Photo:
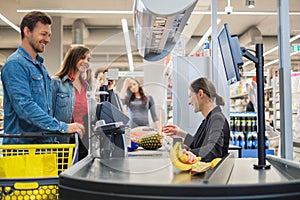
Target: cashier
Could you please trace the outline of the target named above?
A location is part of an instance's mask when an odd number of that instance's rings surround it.
[[[214,85],[211,81],[206,78],[201,77],[192,82],[189,89],[189,105],[193,106],[195,113],[201,112],[204,118],[199,127],[194,135],[189,134],[175,125],[167,125],[162,128],[162,132],[169,136],[175,135],[180,136],[184,138],[184,144],[190,148],[187,150],[183,150],[184,153],[188,155],[188,160],[192,161],[198,156],[202,157],[201,161],[208,162],[218,157],[223,157],[227,155],[228,151],[230,131],[228,122],[222,111],[220,106],[224,106],[224,99],[216,93],[216,89]]]

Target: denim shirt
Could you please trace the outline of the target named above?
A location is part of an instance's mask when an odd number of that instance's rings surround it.
[[[75,99],[74,95],[75,95],[74,91],[74,87],[72,82],[68,75],[67,75],[62,78],[61,80],[58,76],[53,78],[51,83],[52,91],[52,98],[53,112],[53,116],[59,120],[64,122],[71,123],[72,119],[72,115],[74,108]]]
[[[4,132],[10,134],[29,132],[39,132],[58,131],[62,133],[66,133],[68,129],[68,125],[52,117],[52,102],[51,79],[43,63],[43,58],[38,55],[35,62],[28,53],[20,45],[18,48],[7,60],[1,71],[1,77],[3,85],[4,97]],[[34,144],[39,143],[49,143],[54,142],[52,138],[27,139],[21,138],[12,139],[5,138],[3,141],[4,144],[11,144],[18,143],[22,144],[26,143],[30,143]]]
[[[59,120],[64,122],[71,123],[74,109],[75,99],[75,93],[73,84],[70,77],[66,75],[61,79],[58,77],[54,77],[52,80],[51,84],[52,88],[52,98],[53,112],[53,116]],[[60,138],[58,136],[58,140],[62,143],[68,143],[68,138],[64,137]],[[88,84],[86,81],[86,93],[90,89]]]

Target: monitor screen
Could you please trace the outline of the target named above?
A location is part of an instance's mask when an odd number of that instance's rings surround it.
[[[123,122],[123,124],[127,124],[129,120],[129,118],[122,112],[116,107],[109,102],[107,100],[106,102],[102,102],[97,104],[96,112],[97,120],[104,120],[106,124],[118,122]]]
[[[239,65],[243,64],[241,51],[240,50],[239,43],[237,37],[231,37],[230,33],[229,32],[228,24],[224,24],[224,25],[219,34],[218,35],[218,40],[222,58],[226,74],[228,84],[231,84],[240,80]]]

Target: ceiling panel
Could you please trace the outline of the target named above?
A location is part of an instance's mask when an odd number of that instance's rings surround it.
[[[277,12],[277,0],[255,0],[255,9],[248,9],[245,4],[245,0],[231,0],[229,5],[233,7],[233,13],[229,15],[225,14],[219,14],[218,17],[221,21],[218,27],[220,29],[223,23],[229,23],[231,33],[240,36],[246,32],[252,26],[256,26],[262,33],[264,40],[264,49],[267,50],[277,45],[277,25],[278,17],[266,15],[236,15],[235,12],[259,12],[257,11]],[[20,21],[24,13],[19,13],[15,11],[18,9],[72,9],[95,10],[121,10],[132,11],[134,0],[90,0],[86,1],[78,0],[62,0],[58,1],[54,0],[0,0],[0,13],[19,26]],[[105,43],[101,43],[105,52],[108,46],[117,48],[115,50],[111,50],[114,54],[124,47],[124,39],[121,32],[121,20],[124,16],[127,19],[129,27],[132,31],[132,26],[133,16],[129,14],[124,14],[120,15],[116,14],[50,14],[53,16],[62,16],[62,21],[66,35],[64,49],[67,49],[72,41],[71,36],[71,31],[72,25],[76,19],[82,19],[88,29],[92,32],[99,31],[99,33],[110,35],[120,34],[119,40],[108,39]],[[208,13],[204,15],[192,15],[191,19],[184,31],[185,36],[194,40],[189,43],[196,44],[209,27],[211,17]],[[19,35],[12,29],[8,33],[6,29],[11,29],[0,19],[0,38],[2,38],[0,46],[2,53],[7,44],[7,50],[11,52],[11,48],[16,48],[20,41]],[[291,37],[296,34],[300,34],[300,15],[290,17],[291,22],[290,26]],[[197,11],[211,11],[210,0],[199,0],[195,9]],[[105,36],[94,34],[90,34],[91,38],[86,39],[90,46],[95,46],[99,45]],[[300,0],[290,0],[290,10],[300,12]],[[217,8],[219,12],[223,12],[228,4],[228,0],[217,0]],[[299,55],[292,57],[293,64],[299,62]],[[265,60],[269,60],[278,55],[276,53]],[[8,34],[3,40],[2,32]],[[99,54],[105,54],[102,52],[96,52]],[[108,55],[113,53],[107,52]],[[300,43],[299,39],[296,43]],[[10,38],[9,40],[5,38]]]

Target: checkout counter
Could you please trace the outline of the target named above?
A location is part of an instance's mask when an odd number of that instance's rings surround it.
[[[273,156],[267,156],[267,164],[271,165],[271,169],[261,170],[254,169],[253,165],[257,164],[257,158],[233,158],[232,154],[225,158],[217,165],[215,169],[210,170],[203,174],[192,176],[187,172],[180,171],[173,167],[168,156],[168,152],[162,149],[155,151],[146,151],[133,154],[129,153],[128,157],[119,157],[104,159],[97,158],[91,155],[82,160],[64,172],[59,175],[59,195],[60,199],[87,199],[91,200],[96,199],[184,199],[271,199],[300,199],[300,164]]]
[[[90,154],[84,159],[74,165],[59,175],[59,198],[62,200],[81,200],[86,199],[91,200],[106,199],[122,200],[143,199],[179,199],[183,200],[200,199],[252,199],[300,199],[300,163],[284,159],[269,155],[262,160],[266,162],[266,168],[257,168],[257,164],[260,159],[254,158],[236,158],[231,154],[221,160],[215,168],[204,173],[192,176],[188,172],[177,170],[172,164],[169,158],[168,148],[166,145],[156,151],[140,150],[132,152],[127,152],[127,146],[125,143],[126,128],[120,123],[112,123],[115,121],[122,121],[126,124],[127,119],[119,117],[122,115],[118,111],[105,103],[100,105],[89,99],[89,150]],[[110,124],[98,123],[102,118],[106,121],[112,120]]]

